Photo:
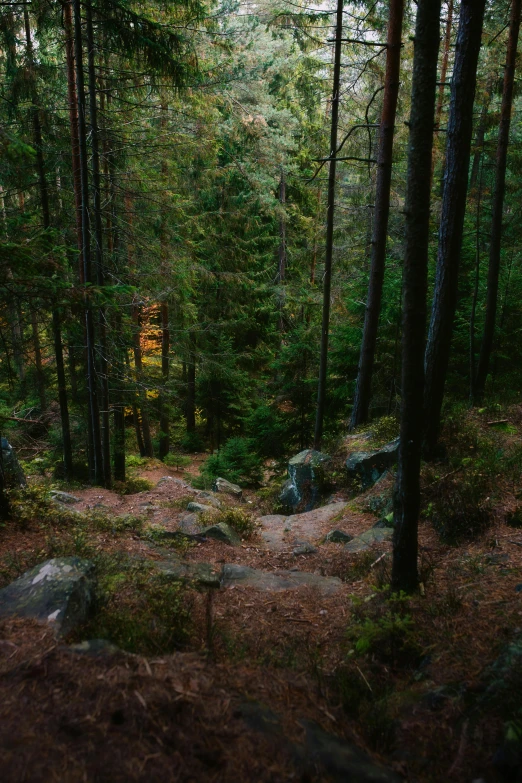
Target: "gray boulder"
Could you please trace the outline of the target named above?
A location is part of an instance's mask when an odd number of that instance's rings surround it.
[[[233,546],[240,544],[240,539],[236,532],[226,523],[220,523],[204,528],[200,531],[202,535],[208,538],[212,538],[223,542]]]
[[[353,536],[346,533],[340,530],[336,529],[329,532],[325,537],[325,542],[336,543],[347,543],[353,539]]]
[[[28,617],[47,622],[52,625],[57,634],[64,635],[86,620],[93,599],[94,587],[94,566],[92,562],[75,557],[52,558],[37,566],[0,591],[0,615]]]
[[[303,555],[309,555],[317,553],[318,549],[310,543],[306,542],[302,542],[297,545],[293,550],[293,554],[296,556]]]
[[[393,528],[377,528],[373,527],[356,537],[346,544],[344,548],[346,551],[354,553],[369,550],[372,545],[391,540],[394,532]]]
[[[203,491],[201,491],[196,493],[196,498],[198,502],[202,502],[203,504],[212,506],[219,509],[222,505],[221,501],[212,493]]]
[[[349,479],[360,479],[363,490],[367,489],[376,483],[385,471],[396,463],[397,459],[399,443],[399,438],[384,446],[380,449],[372,452],[354,452],[347,459],[345,465]]]
[[[216,510],[213,506],[200,503],[196,502],[189,502],[187,506],[187,511],[194,513],[216,512]]]
[[[178,478],[168,475],[164,476],[157,482],[156,487],[161,487],[167,485],[176,485],[184,489],[193,489],[186,482]]]
[[[242,499],[242,489],[238,485],[234,484],[223,478],[219,477],[215,479],[213,486],[213,490],[216,492],[221,492],[232,495],[238,499]]]
[[[80,502],[80,498],[66,492],[55,490],[51,490],[50,496],[53,500],[63,504],[74,504]],[[96,504],[100,506],[104,504]]]
[[[213,564],[201,562],[193,562],[185,561],[172,557],[164,561],[154,561],[154,566],[160,570],[164,576],[175,581],[179,581],[192,583],[209,588],[220,588],[221,584],[221,569],[217,570]]]
[[[331,460],[330,456],[312,449],[307,449],[299,453],[288,462],[288,479],[283,486],[279,500],[282,505],[293,512],[298,510],[310,511],[323,493],[325,485],[325,465]]]
[[[1,441],[2,467],[5,485],[13,487],[15,486],[26,487],[27,481],[24,472],[21,467],[15,452],[13,448],[6,438],[2,436]]]

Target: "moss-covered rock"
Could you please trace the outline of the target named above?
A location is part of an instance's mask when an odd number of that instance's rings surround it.
[[[0,615],[13,615],[32,618],[52,624],[57,634],[64,635],[86,620],[92,603],[95,583],[94,578],[94,566],[92,562],[75,557],[52,558],[37,566],[0,591]]]

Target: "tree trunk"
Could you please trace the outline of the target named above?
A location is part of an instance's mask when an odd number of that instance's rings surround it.
[[[88,163],[85,94],[83,63],[81,8],[81,0],[73,0],[74,20],[74,33],[78,119],[78,130],[81,190],[82,231],[83,280],[86,286],[90,285],[93,281],[91,260],[89,198]],[[97,383],[94,321],[89,294],[86,290],[84,299],[87,364],[87,376],[90,428],[92,448],[91,462],[92,468],[91,480],[96,484],[103,485],[104,481],[99,406]]]
[[[72,450],[64,358],[60,315],[57,308],[53,306],[52,315],[52,328],[56,365],[59,403],[63,444],[64,478],[69,481],[72,477],[73,471]],[[43,152],[43,143],[36,91],[33,86],[32,95],[32,115],[36,152],[36,161],[38,173],[43,225],[46,232],[50,230],[51,224],[47,182]],[[33,51],[28,10],[24,7],[24,17],[28,58],[32,66],[33,58]]]
[[[146,398],[146,391],[144,381],[143,365],[141,345],[141,318],[140,307],[135,297],[132,306],[133,338],[133,349],[136,373],[136,379],[138,387],[138,394],[140,402],[142,433],[143,431],[144,456],[150,457],[154,456]]]
[[[159,457],[162,461],[170,451],[170,426],[169,415],[168,394],[170,339],[169,306],[167,290],[165,291],[160,305],[161,325],[161,354],[162,388],[160,395],[160,416]],[[167,215],[165,197],[162,195],[160,248],[162,284],[168,290],[167,249]],[[161,109],[161,125],[163,138],[165,137],[167,122],[167,114],[168,108],[166,104],[162,102]],[[163,158],[161,169],[163,187],[167,188],[168,170],[166,158]]]
[[[480,170],[479,184],[476,207],[476,231],[475,254],[475,264],[474,283],[471,307],[469,331],[469,363],[470,367],[469,371],[470,383],[470,399],[472,403],[475,397],[475,334],[476,312],[478,300],[480,276],[480,261],[481,239],[480,233],[481,225],[482,176],[482,166]]]
[[[76,239],[79,254],[78,259],[78,271],[80,283],[84,283],[82,225],[81,171],[80,166],[78,118],[78,103],[77,98],[74,53],[74,35],[72,11],[72,0],[64,4],[63,8],[64,14],[64,20],[67,74],[69,117],[71,140],[72,167],[75,208]]]
[[[473,109],[478,58],[480,48],[485,0],[462,0],[461,5],[451,92],[451,98],[447,137],[445,175],[440,224],[437,265],[433,301],[425,361],[426,373],[424,430],[424,449],[427,456],[433,455],[438,439],[444,390],[448,366],[454,318],[456,309],[459,265],[462,242],[473,119]]]
[[[449,59],[449,54],[451,43],[453,16],[453,8],[454,4],[453,0],[448,0],[447,7],[447,14],[444,41],[444,45],[437,102],[435,114],[435,129],[439,130],[444,100],[444,93],[446,86],[446,78]]]
[[[320,361],[317,400],[314,442],[314,448],[318,450],[321,448],[325,407],[330,314],[331,283],[332,271],[333,244],[337,150],[338,119],[340,99],[340,82],[343,17],[343,0],[337,0],[335,46],[332,98],[328,188],[326,247],[325,267],[323,285],[323,304],[321,334]]]
[[[88,65],[89,85],[90,129],[92,157],[92,172],[96,276],[97,284],[101,288],[104,284],[103,236],[101,202],[99,135],[96,84],[95,51],[91,3],[87,3],[86,8]],[[111,484],[110,427],[108,366],[107,349],[106,322],[106,311],[105,307],[99,307],[98,330],[100,346],[99,357],[99,376],[100,382],[102,471],[104,487],[110,488]]]
[[[196,379],[196,370],[195,341],[191,332],[189,335],[189,357],[186,364],[187,378],[186,420],[186,427],[188,435],[194,433],[196,428],[196,405],[195,401]]]
[[[506,170],[516,65],[517,49],[520,26],[522,0],[512,0],[506,63],[504,77],[501,112],[497,149],[494,196],[493,202],[485,319],[484,328],[475,384],[475,401],[479,402],[483,399],[493,344],[497,306],[501,253],[502,223],[505,189]]]
[[[45,380],[43,372],[41,347],[36,309],[31,309],[31,321],[33,344],[33,348],[35,357],[36,379],[41,412],[45,412],[47,408],[45,385]]]
[[[400,78],[401,41],[404,6],[404,0],[391,0],[389,14],[387,38],[387,57],[383,106],[380,127],[377,176],[371,253],[370,276],[356,390],[350,425],[351,430],[368,420],[372,378],[384,279],[390,200],[394,131]]]
[[[279,320],[278,327],[281,334],[284,332],[284,325],[283,310],[285,298],[284,288],[284,284],[286,273],[287,259],[286,236],[286,221],[284,212],[286,201],[286,183],[284,171],[281,171],[279,186],[279,201],[281,209],[279,224],[278,268],[277,273],[277,282],[279,286],[278,304],[279,310]]]
[[[436,87],[440,12],[441,0],[419,0],[417,8],[413,66],[407,184],[404,270],[403,275],[401,411],[400,440],[394,504],[395,529],[392,574],[392,586],[395,591],[414,591],[418,584],[418,521],[420,502],[420,462],[421,458],[425,335],[430,210],[431,169],[434,123],[434,106]]]

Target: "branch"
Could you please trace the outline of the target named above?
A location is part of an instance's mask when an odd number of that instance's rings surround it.
[[[8,420],[23,423],[24,423],[41,425],[45,423],[41,420],[36,420],[17,417],[13,416],[8,416],[0,413],[0,418],[4,420]]]
[[[384,48],[388,48],[388,44],[385,42],[374,42],[347,38],[343,38],[339,40],[344,43],[348,43],[359,44],[367,46],[371,46]],[[327,39],[327,42],[335,42],[335,39]]]
[[[314,162],[322,162],[323,164],[330,161],[335,160],[338,162],[341,161],[355,161],[372,164],[376,164],[378,161],[373,158],[363,158],[355,156],[347,156],[345,157],[330,157],[326,158],[314,159],[313,158]]]

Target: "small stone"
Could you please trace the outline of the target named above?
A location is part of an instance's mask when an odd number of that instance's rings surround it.
[[[213,486],[213,490],[217,492],[222,492],[233,496],[239,499],[243,498],[242,497],[242,489],[238,485],[234,484],[223,478],[219,477],[215,479]]]
[[[195,502],[189,502],[187,506],[187,511],[195,513],[200,513],[211,512],[216,511],[214,507],[210,505],[206,505],[201,503]]]
[[[80,502],[80,498],[66,492],[55,490],[51,490],[50,495],[51,498],[56,501],[65,504],[74,504]],[[102,505],[101,503],[96,505]]]
[[[231,527],[225,523],[219,523],[203,529],[200,531],[203,536],[221,541],[229,545],[234,546],[240,544],[240,539],[236,532]]]
[[[187,483],[178,478],[177,478],[168,475],[163,477],[157,482],[156,486],[159,487],[163,486],[167,484],[174,484],[179,486],[185,489],[193,489]]]
[[[376,528],[374,527],[361,534],[345,545],[344,550],[354,553],[368,550],[374,543],[381,543],[392,539],[394,532],[393,528]]]
[[[212,506],[219,509],[222,505],[221,501],[212,494],[213,493],[201,491],[196,494],[196,498],[202,501],[204,504]]]
[[[95,656],[102,655],[107,655],[119,652],[119,648],[111,643],[110,641],[103,639],[92,639],[90,640],[86,640],[69,646],[69,650],[77,653]]]
[[[304,555],[314,554],[318,551],[316,547],[309,543],[306,542],[301,544],[294,548],[293,553],[295,556]]]
[[[325,537],[325,542],[336,543],[346,543],[350,542],[354,537],[338,529],[334,529],[328,533]]]

